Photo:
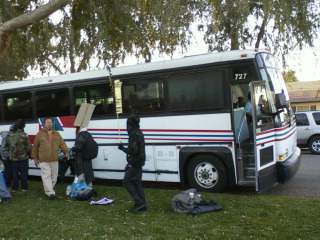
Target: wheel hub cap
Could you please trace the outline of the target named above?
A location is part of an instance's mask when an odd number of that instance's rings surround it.
[[[320,140],[316,140],[314,141],[313,141],[312,145],[312,149],[317,152],[320,152]]]
[[[194,176],[196,181],[201,187],[206,188],[208,189],[213,187],[217,184],[218,180],[218,172],[216,168],[211,163],[207,162],[200,162],[195,168],[194,172]]]

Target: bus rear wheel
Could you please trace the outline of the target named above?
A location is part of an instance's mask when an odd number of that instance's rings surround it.
[[[227,183],[227,179],[226,170],[224,166],[220,160],[213,156],[209,155],[198,155],[193,157],[190,162],[188,166],[187,174],[190,186],[201,190],[205,191],[222,192],[226,187]]]

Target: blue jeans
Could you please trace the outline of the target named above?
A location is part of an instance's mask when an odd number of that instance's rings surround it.
[[[12,189],[16,189],[15,190],[19,188],[19,179],[21,182],[21,188],[25,190],[29,189],[28,188],[28,160],[20,160],[18,161],[12,161],[12,166],[13,180]]]
[[[4,176],[6,183],[7,187],[10,187],[12,182],[12,161],[10,160],[5,160],[3,161],[5,168],[4,172]]]

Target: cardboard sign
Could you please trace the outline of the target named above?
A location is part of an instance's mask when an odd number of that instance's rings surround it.
[[[74,126],[82,128],[88,127],[89,122],[92,116],[93,112],[95,108],[95,105],[93,104],[86,103],[82,103],[79,110],[75,120],[74,122]]]
[[[115,80],[114,82],[115,98],[116,108],[116,112],[117,114],[121,114],[123,113],[122,102],[122,82],[119,80]]]

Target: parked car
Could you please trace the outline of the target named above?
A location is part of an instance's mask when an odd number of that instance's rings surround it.
[[[295,113],[296,118],[297,132],[297,139],[298,145],[303,146],[301,147],[306,146],[310,149],[313,154],[320,154],[320,111],[312,111],[308,112],[299,112]]]

